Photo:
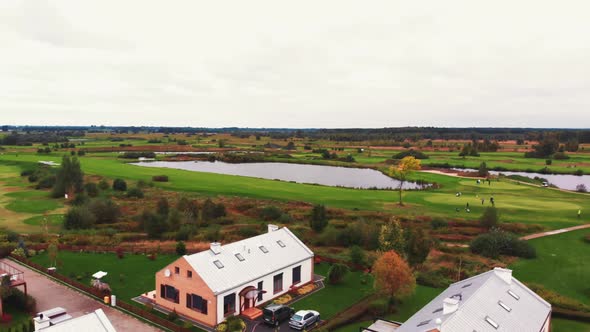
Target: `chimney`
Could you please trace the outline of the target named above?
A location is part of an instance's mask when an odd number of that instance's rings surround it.
[[[46,328],[50,326],[50,319],[42,314],[41,314],[33,318],[34,322],[35,331],[38,331],[42,329]]]
[[[445,298],[443,301],[443,315],[449,314],[453,313],[457,311],[459,307],[459,301],[458,299],[450,298]]]
[[[494,273],[509,285],[512,283],[512,270],[498,267],[495,267],[494,269]]]
[[[272,224],[268,224],[268,233],[271,233],[278,230],[280,228],[277,226]]]
[[[221,244],[218,242],[212,242],[210,245],[210,250],[216,255],[220,253],[221,251]]]

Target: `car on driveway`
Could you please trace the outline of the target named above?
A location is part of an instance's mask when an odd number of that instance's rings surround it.
[[[310,326],[320,321],[320,315],[317,311],[309,310],[300,310],[292,316],[289,322],[289,326],[294,329],[301,330],[305,329]]]
[[[279,325],[283,322],[289,319],[294,314],[294,309],[290,307],[284,305],[276,304],[270,304],[263,309],[263,321],[267,324],[275,326]]]

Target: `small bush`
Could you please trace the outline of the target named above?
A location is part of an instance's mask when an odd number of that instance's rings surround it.
[[[176,245],[175,252],[176,250],[177,255],[182,256],[184,256],[186,253],[186,246],[184,242],[182,241],[178,241]]]
[[[175,309],[169,313],[167,317],[168,320],[172,322],[176,321],[179,317]]]
[[[480,235],[473,240],[470,245],[470,250],[474,253],[487,257],[494,258],[504,255],[528,258],[536,258],[536,249],[529,243],[520,239],[511,233],[507,233],[496,229],[488,233]]]
[[[98,187],[96,183],[89,182],[84,185],[84,189],[86,193],[89,197],[94,197],[98,196],[99,192],[99,191]]]
[[[107,190],[109,188],[109,184],[107,180],[105,179],[101,179],[98,184],[98,188],[101,190]]]
[[[431,227],[434,229],[438,229],[443,228],[448,226],[448,222],[445,220],[439,217],[435,217],[431,222]]]
[[[144,197],[144,193],[140,188],[136,187],[129,189],[127,193],[127,197],[132,198],[142,198]]]
[[[571,158],[563,152],[558,152],[554,154],[553,157],[556,160],[566,160]]]
[[[152,177],[152,181],[157,182],[167,182],[169,181],[169,177],[166,175],[157,175]]]
[[[452,282],[452,281],[441,273],[437,271],[424,271],[417,274],[416,282],[421,285],[426,286],[437,288],[445,288],[449,286]]]
[[[350,250],[349,254],[351,262],[356,265],[363,266],[366,264],[366,255],[363,249],[357,245],[355,245],[350,248]]]
[[[278,220],[281,216],[282,215],[282,211],[278,208],[275,206],[265,206],[260,212],[260,217],[265,220],[268,221]]]
[[[393,159],[400,160],[408,156],[411,156],[417,159],[428,159],[429,157],[425,154],[423,152],[412,149],[408,149],[410,150],[403,151],[393,156]]]
[[[389,302],[387,299],[383,298],[379,298],[371,302],[368,307],[368,311],[371,315],[373,317],[381,317],[388,313],[389,309]]]
[[[127,189],[127,183],[122,179],[118,179],[115,179],[113,183],[113,190],[120,191],[126,191]]]
[[[331,284],[339,284],[350,269],[347,266],[342,264],[336,263],[331,266],[328,272],[328,282]]]

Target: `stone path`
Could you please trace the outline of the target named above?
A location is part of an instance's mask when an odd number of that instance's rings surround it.
[[[520,239],[525,240],[527,240],[549,236],[563,233],[577,230],[581,229],[590,228],[590,224],[583,224],[585,225],[580,225],[567,228],[550,231],[539,233],[529,235],[521,237]]]
[[[57,307],[62,307],[66,310],[68,314],[75,318],[87,314],[101,307],[117,331],[121,332],[128,331],[140,331],[153,332],[162,330],[145,323],[132,316],[125,314],[120,311],[99,302],[86,295],[65,286],[33,270],[14,261],[3,259],[1,261],[11,265],[24,272],[24,278],[27,283],[28,293],[34,297],[37,302],[37,311],[42,311]]]

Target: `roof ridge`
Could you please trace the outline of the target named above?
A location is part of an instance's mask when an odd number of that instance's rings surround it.
[[[314,252],[306,245],[296,236],[288,229],[289,228],[285,226],[281,228],[278,230],[283,230],[304,248],[307,252],[313,256],[315,256]]]

